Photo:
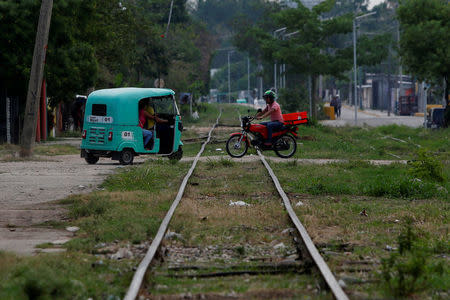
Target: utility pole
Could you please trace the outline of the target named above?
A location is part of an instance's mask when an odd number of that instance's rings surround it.
[[[424,128],[427,128],[427,98],[428,88],[424,81],[423,83],[422,81],[422,87],[424,98],[423,96],[423,101],[424,119]]]
[[[230,98],[230,52],[228,52],[228,103],[231,103]]]
[[[247,84],[248,85],[247,88],[247,92],[248,94],[247,99],[249,99],[250,95],[250,60],[248,55],[247,60],[247,73],[248,77]]]
[[[357,126],[357,115],[358,103],[357,98],[358,100],[357,91],[357,70],[356,51],[356,18],[354,18],[353,23],[353,40],[354,60],[354,92],[353,94],[354,98],[355,118],[355,126]]]
[[[286,65],[283,61],[283,63],[280,67],[280,82],[281,80],[280,88],[286,88]],[[287,34],[283,31],[287,30],[284,28],[282,28],[283,32],[282,33],[282,40],[290,39],[293,36],[299,33],[299,31],[292,32]]]
[[[399,84],[397,100],[399,104],[400,100],[400,98],[402,95],[403,81],[402,68],[402,64],[400,58],[399,61]],[[397,21],[397,45],[400,52],[400,23],[401,22]],[[398,53],[399,58],[400,57],[400,53]]]
[[[357,124],[357,115],[359,95],[357,93],[357,68],[356,47],[356,21],[360,19],[377,13],[375,12],[371,12],[373,13],[368,13],[354,18],[353,21],[353,44],[354,64],[354,94],[355,116],[355,127]]]
[[[230,93],[231,93],[230,75],[230,54],[234,51],[232,50],[233,51],[228,51],[228,103],[231,103]]]
[[[274,86],[275,92],[279,92],[277,90],[277,73],[278,71],[277,62],[275,59],[274,66]],[[282,27],[284,28],[280,28],[274,31],[273,34],[274,38],[277,38],[278,33],[280,33],[284,32],[287,28],[288,27]]]
[[[169,15],[168,22],[166,29],[165,35],[164,38],[167,38],[170,24],[171,20],[171,18],[173,7],[173,3],[174,1],[172,0],[171,2]]]
[[[308,91],[309,99],[310,113],[310,117],[314,116],[313,115],[312,102],[312,88],[311,75],[308,75]]]
[[[258,63],[259,82],[259,98],[257,99],[262,99],[263,93],[263,77],[262,75],[263,67],[260,61]]]
[[[48,38],[53,4],[53,0],[43,0],[41,5],[40,14],[37,31],[29,82],[27,96],[24,119],[24,124],[21,139],[21,148],[20,155],[23,157],[27,157],[31,155],[36,135],[37,116],[39,107],[43,75]]]

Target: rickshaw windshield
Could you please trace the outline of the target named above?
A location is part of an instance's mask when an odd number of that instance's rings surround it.
[[[149,99],[150,102],[158,114],[169,114],[171,115],[176,114],[173,97],[171,96],[166,96],[162,97],[153,97]]]

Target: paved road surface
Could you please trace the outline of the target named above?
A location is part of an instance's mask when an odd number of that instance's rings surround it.
[[[357,115],[357,126],[363,126],[365,125],[374,127],[378,126],[395,124],[399,125],[403,125],[411,127],[419,127],[423,126],[424,117],[406,116],[398,116],[391,113],[389,117],[386,111],[381,111],[375,110],[365,109],[363,110],[358,110]],[[354,107],[350,106],[344,105],[341,110],[341,118],[334,120],[327,120],[319,122],[324,125],[340,127],[339,126],[355,126],[355,114]]]

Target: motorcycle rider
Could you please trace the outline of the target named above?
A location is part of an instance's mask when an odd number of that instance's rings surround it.
[[[269,122],[265,122],[259,123],[266,126],[268,135],[265,143],[263,144],[266,146],[272,146],[272,134],[274,131],[278,131],[282,129],[283,125],[283,117],[280,105],[275,101],[276,97],[276,92],[269,90],[264,93],[263,97],[266,102],[266,107],[262,111],[257,113],[256,118],[259,120],[264,118],[270,115],[271,121]]]

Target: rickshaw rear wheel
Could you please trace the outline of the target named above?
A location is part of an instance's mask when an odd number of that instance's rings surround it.
[[[97,156],[95,156],[91,154],[87,154],[86,158],[85,156],[85,161],[89,164],[95,164],[99,161],[99,157]]]
[[[120,164],[124,165],[128,165],[133,163],[134,155],[134,154],[133,150],[129,149],[123,149],[120,154],[120,156],[119,160]]]
[[[181,160],[181,159],[183,155],[183,151],[181,146],[179,146],[179,149],[175,152],[169,155],[168,158],[171,160],[179,160],[177,161]]]

